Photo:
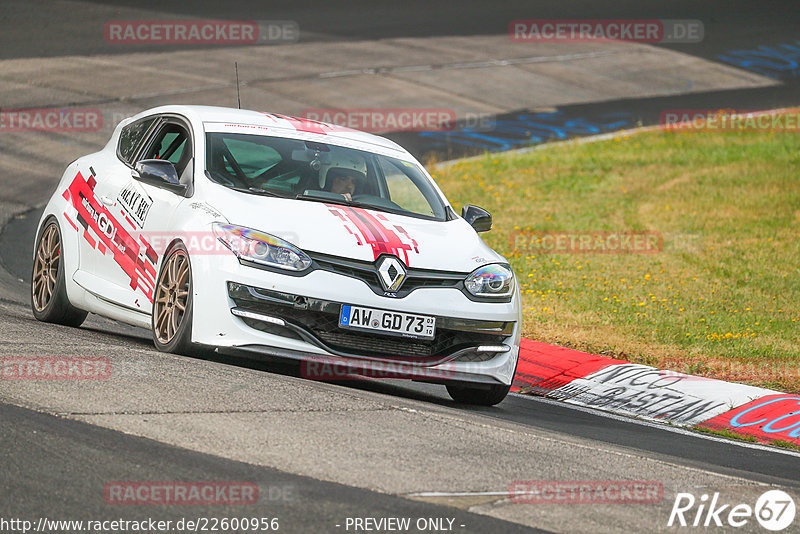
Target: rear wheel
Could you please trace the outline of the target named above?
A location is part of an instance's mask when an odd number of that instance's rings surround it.
[[[31,280],[31,306],[34,317],[40,321],[76,327],[81,325],[87,316],[87,312],[78,309],[71,305],[67,296],[65,279],[62,242],[59,227],[55,219],[50,217],[42,228],[36,243],[36,253],[33,266]]]
[[[486,386],[474,385],[469,385],[461,383],[451,383],[446,385],[447,390],[453,400],[459,403],[477,405],[490,406],[498,404],[504,400],[510,389],[510,385],[490,385]]]
[[[165,352],[185,354],[193,352],[196,348],[191,341],[191,330],[193,305],[191,267],[187,250],[182,244],[177,244],[168,253],[163,263],[156,287],[152,318],[152,327],[154,343],[158,349]]]

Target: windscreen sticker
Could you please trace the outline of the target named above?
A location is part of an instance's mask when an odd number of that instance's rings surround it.
[[[271,114],[282,119],[283,119],[290,123],[297,131],[326,135],[327,131],[331,130],[330,126],[316,121],[277,114]]]
[[[410,266],[409,257],[409,251],[419,253],[417,242],[404,231],[397,233],[388,225],[384,225],[378,217],[388,222],[387,218],[381,214],[377,216],[362,208],[326,204],[330,212],[341,220],[348,231],[355,236],[359,246],[365,243],[371,246],[375,260],[382,254],[391,254],[402,260],[406,266]]]
[[[330,124],[306,118],[301,118],[277,114],[264,113],[268,118],[272,118],[276,117],[287,121],[296,131],[322,135],[327,135],[328,133],[341,132],[355,132],[352,129],[334,124]]]
[[[69,201],[77,213],[76,217],[78,222],[84,229],[83,235],[87,242],[94,248],[99,242],[113,255],[114,260],[130,278],[130,287],[134,290],[140,289],[152,303],[155,284],[155,262],[158,258],[152,248],[145,242],[141,242],[127,232],[121,223],[99,202],[94,193],[95,180],[91,176],[87,182],[79,171],[63,196]],[[92,235],[97,236],[97,244]],[[101,250],[102,255],[106,250]]]
[[[139,228],[143,228],[149,210],[153,203],[152,199],[137,186],[135,182],[132,181],[124,187],[117,198],[117,202],[123,207],[129,218],[133,220]]]

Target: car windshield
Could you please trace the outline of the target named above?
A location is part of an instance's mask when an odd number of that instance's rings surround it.
[[[309,201],[320,201],[351,205],[417,217],[441,220],[447,219],[445,206],[428,178],[415,163],[364,151],[307,141],[259,135],[228,133],[207,133],[207,175],[213,181],[233,189],[247,193],[264,194]]]

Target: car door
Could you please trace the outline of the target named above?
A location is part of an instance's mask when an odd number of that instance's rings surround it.
[[[137,288],[132,287],[134,304],[140,310],[151,313],[157,273],[158,259],[166,252],[165,247],[176,237],[180,237],[181,231],[174,218],[178,207],[187,197],[171,189],[140,181],[133,177],[117,194],[118,201],[127,209],[134,223],[140,228],[133,246],[136,253],[137,277]],[[167,115],[162,121],[137,155],[136,162],[145,160],[160,159],[169,161],[174,165],[182,184],[188,184],[190,192],[193,182],[194,163],[192,135],[188,123],[181,118]]]
[[[84,239],[80,239],[80,267],[73,277],[76,282],[97,296],[123,306],[136,308],[127,296],[128,291],[120,286],[127,272],[135,272],[135,268],[128,255],[130,251],[131,233],[140,229],[128,216],[118,200],[118,193],[131,178],[131,163],[154,131],[161,119],[156,115],[140,119],[122,128],[117,147],[99,152],[86,169],[82,169],[71,185],[71,197],[78,213],[78,221],[84,228]]]
[[[98,179],[94,187],[94,194],[100,205],[97,218],[100,243],[95,250],[86,250],[87,261],[86,268],[75,280],[91,291],[120,306],[143,313],[151,313],[156,280],[156,268],[159,256],[154,247],[152,234],[162,235],[170,230],[169,221],[182,196],[138,180],[134,165],[144,159],[160,159],[168,153],[183,171],[191,166],[188,162],[191,158],[191,141],[188,128],[180,120],[170,116],[158,116],[134,149],[125,154],[121,143],[117,160],[102,169],[103,179]]]

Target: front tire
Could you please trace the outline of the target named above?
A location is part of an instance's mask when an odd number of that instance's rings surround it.
[[[43,225],[36,242],[36,253],[32,270],[31,281],[31,307],[34,317],[39,321],[75,327],[80,326],[89,314],[72,306],[67,297],[65,277],[65,267],[63,259],[63,249],[60,231],[57,221],[51,217]]]
[[[191,341],[191,336],[193,309],[193,289],[191,269],[188,253],[183,244],[177,243],[167,254],[162,265],[155,291],[151,323],[154,343],[157,349],[164,352],[180,354],[192,354],[197,348]]]
[[[459,383],[450,383],[445,385],[448,392],[453,400],[459,403],[466,404],[486,406],[492,406],[498,404],[504,400],[510,390],[510,385],[503,385],[475,386]]]

